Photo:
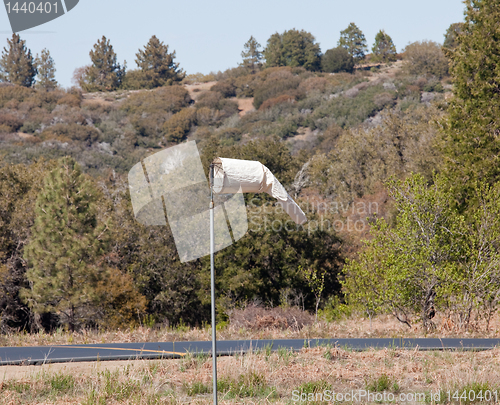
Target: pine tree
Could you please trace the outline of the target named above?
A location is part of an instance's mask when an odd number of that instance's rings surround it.
[[[0,81],[4,81],[26,87],[30,87],[34,84],[37,71],[35,62],[30,50],[25,46],[25,40],[21,40],[19,35],[14,33],[11,39],[6,41],[9,43],[7,48],[3,47],[2,56],[0,60]]]
[[[372,48],[373,55],[371,59],[377,62],[390,62],[396,60],[396,49],[391,37],[387,34],[386,34],[384,30],[380,30],[376,35],[374,44]]]
[[[96,260],[101,255],[106,244],[106,233],[104,225],[97,223],[97,209],[98,193],[95,187],[87,177],[83,175],[79,166],[72,158],[66,157],[58,160],[58,167],[50,172],[44,180],[44,186],[37,198],[35,212],[35,220],[30,241],[25,250],[25,257],[28,262],[27,278],[32,288],[23,291],[23,296],[35,313],[56,312],[72,331],[80,323],[85,315],[84,310],[89,307],[95,298],[95,290],[99,281]]]
[[[50,53],[47,49],[43,49],[40,56],[37,55],[36,59],[36,63],[38,68],[38,72],[36,84],[36,87],[47,90],[51,90],[56,88],[58,84],[55,78],[55,65],[54,61],[50,55]]]
[[[261,46],[252,35],[249,40],[244,44],[244,49],[241,54],[243,59],[242,66],[249,68],[253,73],[257,68],[261,66],[262,54],[260,50]]]
[[[109,40],[104,35],[93,47],[89,54],[92,62],[92,65],[86,71],[82,78],[80,85],[84,91],[113,91],[120,87],[126,69],[125,64],[122,68],[117,61],[117,56]]]
[[[361,62],[364,58],[367,47],[366,38],[362,32],[354,23],[350,23],[348,27],[344,30],[340,32],[340,38],[338,42],[338,46],[341,46],[348,50],[348,52],[352,55],[356,62]]]
[[[157,37],[153,35],[143,50],[139,50],[136,54],[136,63],[142,72],[145,85],[149,88],[153,88],[171,84],[174,82],[180,81],[185,77],[185,73],[179,67],[179,63],[175,63],[176,52],[168,53],[168,45],[164,45]]]
[[[448,109],[449,115],[443,123],[445,138],[444,150],[447,158],[447,172],[454,187],[461,189],[460,204],[465,203],[471,194],[471,188],[474,181],[480,179],[492,184],[500,180],[500,53],[500,3],[495,0],[468,0],[467,5],[465,22],[462,27],[462,33],[457,38],[458,46],[453,50],[444,50],[450,59],[450,70],[454,83],[454,97],[451,101]]]

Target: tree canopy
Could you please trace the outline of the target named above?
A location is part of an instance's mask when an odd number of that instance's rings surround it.
[[[345,48],[339,46],[339,47],[327,50],[323,56],[321,61],[322,71],[331,73],[342,72],[346,72],[351,73],[354,69],[354,59]]]
[[[179,63],[175,63],[176,51],[168,53],[168,45],[166,45],[153,35],[143,50],[139,50],[136,54],[136,62],[144,77],[145,87],[149,88],[153,88],[171,84],[179,81],[183,79],[186,74],[179,67]]]
[[[376,35],[374,44],[372,48],[372,52],[373,52],[371,60],[378,62],[390,62],[396,60],[396,49],[391,37],[383,30],[380,30]]]
[[[445,138],[444,150],[446,155],[447,170],[453,186],[463,188],[460,200],[461,204],[465,203],[474,181],[481,179],[493,184],[500,179],[500,166],[497,161],[500,154],[499,136],[500,132],[500,73],[499,66],[500,44],[500,4],[493,0],[471,1],[467,1],[467,12],[461,35],[456,38],[458,43],[457,48],[446,51],[450,59],[450,70],[454,83],[454,96],[450,103],[448,117],[443,121]]]
[[[273,34],[267,41],[267,45],[264,51],[264,56],[266,60],[266,67],[287,66],[296,67],[301,66],[308,70],[318,70],[320,66],[320,48],[312,34],[303,30],[292,29],[281,34],[277,33]]]
[[[242,66],[249,68],[254,73],[255,69],[261,66],[262,55],[262,51],[260,51],[261,46],[252,35],[249,40],[244,44],[244,49],[241,54],[243,59]]]
[[[8,46],[3,48],[2,55],[0,61],[0,81],[10,82],[11,83],[26,87],[32,87],[35,82],[35,77],[37,73],[36,63],[30,51],[26,46],[26,41],[21,39],[19,35],[14,33],[11,39],[7,39]]]
[[[367,44],[365,36],[361,30],[357,27],[355,23],[351,22],[348,27],[344,30],[340,32],[340,38],[338,42],[338,46],[341,46],[348,50],[349,53],[354,59],[357,63],[361,62],[364,58],[367,50]]]
[[[93,47],[89,54],[92,62],[92,65],[85,69],[85,73],[81,77],[80,85],[83,90],[91,92],[96,91],[113,91],[120,87],[125,71],[125,66],[122,67],[117,61],[117,56],[109,40],[104,35]]]
[[[48,49],[43,49],[40,56],[37,55],[36,62],[38,69],[37,79],[35,87],[47,90],[52,90],[56,88],[58,84],[55,78],[55,64],[52,58]]]

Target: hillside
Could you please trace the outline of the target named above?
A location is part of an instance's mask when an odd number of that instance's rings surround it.
[[[135,163],[158,150],[189,140],[197,141],[205,167],[216,156],[259,160],[271,169],[308,214],[310,220],[306,228],[287,233],[280,229],[261,228],[268,221],[281,221],[279,212],[260,215],[255,227],[238,243],[218,254],[219,267],[224,269],[218,289],[221,320],[227,319],[227,311],[251,301],[262,302],[268,305],[297,305],[313,311],[316,302],[314,286],[304,268],[324,276],[320,308],[331,311],[338,303],[340,274],[345,258],[356,256],[362,238],[368,237],[374,217],[392,219],[391,201],[385,183],[389,177],[404,178],[411,172],[420,172],[429,179],[440,163],[435,146],[437,131],[434,121],[442,116],[451,87],[447,78],[440,80],[431,75],[411,75],[400,60],[392,64],[360,67],[352,73],[323,73],[288,67],[260,69],[253,73],[241,67],[205,77],[198,75],[195,82],[189,76],[180,84],[148,90],[129,90],[83,93],[77,89],[45,91],[4,84],[0,85],[1,186],[5,193],[3,220],[8,226],[4,229],[5,289],[12,292],[3,297],[4,307],[16,308],[6,319],[3,327],[24,325],[28,321],[18,294],[25,286],[26,263],[22,255],[35,219],[35,200],[43,185],[42,179],[54,165],[53,159],[69,156],[75,159],[100,190],[98,220],[113,222],[107,253],[96,264],[98,281],[111,269],[124,277],[122,286],[106,298],[109,303],[82,308],[82,315],[91,325],[102,321],[115,326],[141,321],[137,314],[142,313],[153,323],[202,322],[208,317],[207,262],[201,259],[184,266],[179,263],[169,228],[141,227],[134,220],[127,191],[126,174]],[[114,310],[122,299],[133,300],[132,308]],[[256,204],[271,204],[268,198],[260,196]],[[15,219],[23,215],[20,235]],[[110,288],[103,279],[102,292]],[[59,321],[50,317],[42,323]]]

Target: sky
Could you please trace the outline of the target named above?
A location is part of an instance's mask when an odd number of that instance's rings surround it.
[[[121,63],[126,60],[128,69],[136,68],[135,54],[146,45],[153,34],[170,47],[169,51],[176,51],[176,62],[189,74],[200,72],[206,74],[237,66],[240,62],[244,43],[253,35],[264,48],[269,37],[276,32],[280,33],[293,28],[310,32],[314,35],[323,52],[336,46],[341,32],[352,21],[363,31],[370,49],[373,44],[376,33],[382,29],[391,36],[399,53],[408,43],[421,40],[430,40],[443,43],[444,34],[451,23],[463,21],[465,5],[459,0],[421,0],[417,1],[379,0],[336,1],[332,0],[256,0],[244,2],[240,0],[198,0],[178,1],[152,0],[135,1],[125,0],[80,0],[76,7],[59,18],[19,34],[34,55],[47,47],[56,65],[56,78],[63,87],[70,87],[74,69],[91,63],[89,53],[95,43],[104,35],[109,39]],[[6,9],[0,7],[0,49],[4,48],[12,33]]]

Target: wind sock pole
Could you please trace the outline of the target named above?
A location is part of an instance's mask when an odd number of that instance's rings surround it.
[[[217,405],[217,363],[216,340],[216,330],[215,307],[215,282],[214,259],[214,205],[213,194],[214,172],[214,166],[212,163],[210,166],[210,199],[211,197],[210,206],[210,251],[211,275],[211,310],[212,332],[212,346],[213,368],[213,401],[214,405]]]

